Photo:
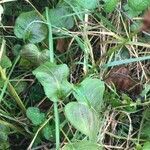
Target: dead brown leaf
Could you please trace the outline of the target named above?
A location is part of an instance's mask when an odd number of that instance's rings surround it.
[[[144,16],[142,29],[140,30],[145,31],[149,31],[150,29],[150,10],[148,10],[145,14]]]
[[[117,90],[117,91],[121,92],[128,93],[131,95],[136,96],[140,94],[142,89],[142,87],[140,83],[136,81],[131,78],[129,69],[125,67],[116,67],[112,69],[106,78],[105,82],[109,85],[111,85],[109,86],[115,85],[115,86]]]
[[[63,53],[63,52],[67,51],[69,44],[69,40],[68,39],[60,38],[62,39],[57,39],[57,43],[56,48],[59,52]]]

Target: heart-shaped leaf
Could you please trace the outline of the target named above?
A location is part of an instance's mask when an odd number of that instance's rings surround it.
[[[38,43],[42,41],[46,38],[47,34],[47,29],[46,25],[41,22],[42,20],[38,14],[34,11],[30,11],[30,12],[21,13],[17,19],[15,23],[14,32],[15,34],[18,38],[26,40],[30,42],[31,43]]]
[[[104,0],[105,4],[104,5],[104,11],[109,13],[115,10],[116,6],[118,2],[118,0]]]
[[[78,102],[86,103],[86,104],[90,105],[97,110],[100,110],[103,100],[103,96],[105,88],[104,82],[99,79],[86,78],[86,79],[82,81],[79,85],[75,87],[75,92],[73,93]]]
[[[98,0],[75,0],[76,5],[78,5],[83,8],[86,9],[94,9],[98,7]]]
[[[34,107],[29,107],[27,110],[26,114],[28,118],[32,121],[33,124],[37,126],[38,125],[42,124],[44,122],[45,118],[45,114],[40,112],[40,110],[38,108]]]
[[[90,140],[96,140],[97,135],[98,131],[99,122],[98,117],[95,111],[91,108],[90,108],[86,105],[80,103],[74,102],[70,102],[72,103],[67,104],[65,108],[65,113],[67,118],[74,127],[81,132],[86,135],[90,137]]]
[[[33,73],[42,85],[43,85],[46,96],[51,100],[56,102],[57,101],[66,97],[70,92],[72,87],[71,85],[67,80],[68,75],[69,77],[69,68],[64,64],[58,65],[48,62],[47,62],[39,66],[35,71],[34,69]]]
[[[21,51],[21,56],[26,59],[33,63],[38,65],[43,63],[49,60],[49,50],[46,50],[40,51],[36,45],[32,44],[28,44],[24,46]]]
[[[133,10],[138,11],[142,11],[147,9],[150,5],[150,1],[148,0],[128,0],[128,4]]]
[[[73,15],[72,17],[67,7],[65,6],[61,6],[60,4],[60,6],[54,9],[50,9],[49,12],[49,18],[51,22],[52,26],[59,28],[63,28],[70,29],[74,26],[74,22]]]
[[[90,141],[79,141],[81,142],[70,143],[64,146],[63,149],[64,150],[102,150],[102,147],[101,147],[97,144]]]

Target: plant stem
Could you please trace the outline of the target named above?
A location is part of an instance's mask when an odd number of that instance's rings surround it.
[[[59,150],[60,140],[59,126],[59,115],[57,102],[54,102],[54,107],[55,121],[55,126],[56,140],[56,150]]]
[[[88,19],[88,14],[85,14],[85,20],[84,21],[86,22],[84,28],[84,33],[83,37],[84,41],[84,64],[83,68],[85,75],[88,73],[88,65],[89,53],[89,49],[87,43],[86,39],[87,41],[87,34],[86,34],[88,23],[87,25]]]
[[[46,8],[46,16],[48,27],[48,37],[49,35],[48,39],[50,54],[50,62],[54,63],[54,55],[53,42],[52,32],[52,28],[51,23],[49,17],[49,10],[50,9]]]
[[[49,17],[49,10],[50,9],[46,8],[46,16],[48,27],[48,37],[49,35],[48,39],[50,54],[50,62],[53,63],[54,63],[54,54],[53,43],[52,28],[51,23]],[[55,129],[56,143],[56,150],[59,150],[60,148],[60,138],[59,123],[59,117],[58,106],[57,102],[54,102],[54,109],[55,123]]]

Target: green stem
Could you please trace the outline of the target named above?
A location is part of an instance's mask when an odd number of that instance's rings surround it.
[[[50,54],[50,62],[53,63],[54,63],[54,54],[53,43],[52,28],[51,23],[49,17],[49,10],[50,9],[46,8],[46,16],[48,27],[48,37],[49,35],[48,39]],[[57,102],[54,102],[54,109],[55,123],[55,129],[56,143],[56,150],[59,150],[60,148],[60,138],[59,123],[59,115]]]
[[[50,54],[50,62],[54,63],[54,55],[53,42],[52,29],[51,23],[49,17],[49,10],[50,9],[46,8],[46,16],[48,27],[48,35],[49,35],[48,39]]]
[[[89,53],[89,48],[87,44],[87,33],[86,35],[87,29],[87,23],[85,23],[84,30],[83,38],[84,40],[84,64],[83,69],[85,74],[89,73],[88,72],[88,67]],[[85,14],[85,22],[89,21],[88,20],[88,16],[89,15]]]
[[[56,150],[59,150],[60,140],[59,126],[59,115],[57,102],[54,102],[54,108],[55,122],[55,126],[56,140]]]

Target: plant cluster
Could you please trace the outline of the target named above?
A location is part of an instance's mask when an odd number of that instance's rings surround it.
[[[36,149],[91,150],[114,149],[146,150],[150,149],[150,132],[149,128],[150,122],[149,111],[150,99],[150,57],[149,53],[150,47],[150,34],[148,33],[150,29],[149,21],[145,15],[145,22],[141,19],[148,10],[150,4],[150,0],[58,0],[35,0],[4,0],[0,2],[0,104],[0,149]]]

